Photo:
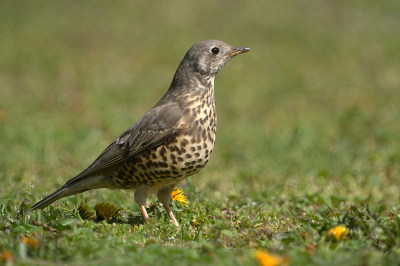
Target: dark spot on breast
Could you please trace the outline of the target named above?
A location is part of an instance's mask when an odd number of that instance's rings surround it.
[[[186,153],[186,149],[182,148],[180,150],[181,153]]]
[[[197,161],[192,161],[191,164],[195,164],[196,162]]]
[[[186,154],[186,158],[191,158],[193,157],[189,154]]]
[[[179,162],[183,162],[183,158],[182,157],[178,157],[177,159]]]
[[[171,145],[167,147],[170,152],[174,152],[175,150],[173,146]]]
[[[172,143],[176,143],[177,141],[177,137],[178,135],[179,134],[175,133],[166,141],[166,145],[170,145]],[[169,148],[168,146],[167,148]]]
[[[171,170],[176,170],[176,167],[173,165],[171,165],[169,166]],[[175,162],[174,160],[175,164],[177,164],[176,160]]]
[[[145,178],[144,177],[143,173],[139,173],[139,175],[141,178]]]
[[[193,136],[190,141],[190,143],[194,144],[195,142],[196,144],[196,140],[195,136]]]
[[[164,161],[168,161],[168,158],[166,156],[162,156],[162,160]]]
[[[195,147],[192,147],[190,148],[192,152],[196,151]]]
[[[152,163],[149,161],[145,163],[146,168],[150,168]]]
[[[186,166],[190,165],[190,162],[186,162],[184,163],[185,165]]]
[[[146,169],[145,165],[141,164],[139,164],[139,168],[140,166],[143,170],[147,170]]]
[[[188,169],[193,169],[195,167],[193,166],[189,166]]]
[[[207,153],[204,158],[208,158],[209,155]]]
[[[202,165],[197,165],[196,168],[202,168],[204,166]]]
[[[180,173],[176,171],[172,171],[172,172],[174,175],[178,175]]]
[[[188,169],[186,168],[181,168],[181,171],[186,171]]]
[[[152,155],[152,159],[157,159],[157,155],[154,153],[152,153],[151,157]]]
[[[165,171],[166,176],[167,175],[170,175],[172,173],[169,171]]]
[[[200,163],[202,162],[202,159],[198,159],[197,162]]]
[[[165,147],[161,147],[160,152],[159,152],[162,157],[166,152],[166,151]]]
[[[201,146],[199,144],[197,147],[198,152],[199,151],[201,150]]]
[[[176,160],[173,160],[172,163],[173,164],[178,164]],[[170,166],[172,167],[173,165]]]
[[[195,153],[195,156],[198,157],[200,156],[200,153]]]
[[[203,145],[204,150],[205,149],[207,148],[207,144],[205,142]]]

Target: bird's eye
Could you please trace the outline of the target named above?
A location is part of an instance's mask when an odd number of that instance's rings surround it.
[[[219,49],[218,47],[213,47],[211,50],[212,53],[216,55],[217,54],[218,54],[220,50]]]

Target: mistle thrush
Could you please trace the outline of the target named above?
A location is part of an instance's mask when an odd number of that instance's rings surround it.
[[[189,49],[178,67],[168,90],[158,103],[146,113],[131,127],[107,147],[95,161],[85,170],[65,183],[62,187],[34,205],[31,209],[42,209],[58,199],[93,189],[107,188],[112,189],[136,189],[134,197],[146,221],[149,217],[144,206],[149,194],[156,194],[174,224],[179,226],[169,206],[169,200],[176,185],[186,178],[200,171],[208,162],[213,149],[216,135],[216,124],[217,120],[214,96],[214,80],[215,76],[227,62],[235,56],[251,50],[245,47],[234,47],[217,40],[205,40],[194,45]]]

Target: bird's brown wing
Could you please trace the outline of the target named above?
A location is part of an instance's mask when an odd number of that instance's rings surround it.
[[[80,179],[97,172],[124,161],[129,157],[136,156],[146,151],[163,143],[177,131],[177,127],[182,116],[181,110],[177,104],[173,103],[169,103],[161,105],[157,105],[150,110],[143,116],[130,128],[126,131],[106,148],[98,158],[85,170],[73,178],[66,182],[64,186],[66,186]]]

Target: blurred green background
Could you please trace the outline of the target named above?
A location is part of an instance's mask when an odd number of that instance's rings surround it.
[[[247,195],[267,201],[278,198],[299,197],[306,194],[323,193],[328,196],[345,196],[349,202],[397,205],[399,192],[400,128],[400,1],[230,1],[0,1],[0,161],[0,195],[4,196],[16,191],[20,200],[29,192],[39,199],[43,193],[53,191],[84,169],[114,140],[159,100],[168,88],[175,70],[188,49],[197,42],[207,39],[218,39],[234,45],[251,47],[252,51],[236,58],[217,75],[215,84],[218,119],[218,131],[215,151],[209,164],[202,172],[189,179],[207,200],[226,200],[226,196]],[[106,200],[125,208],[136,209],[132,192],[111,192],[105,190],[68,198],[71,202]]]

